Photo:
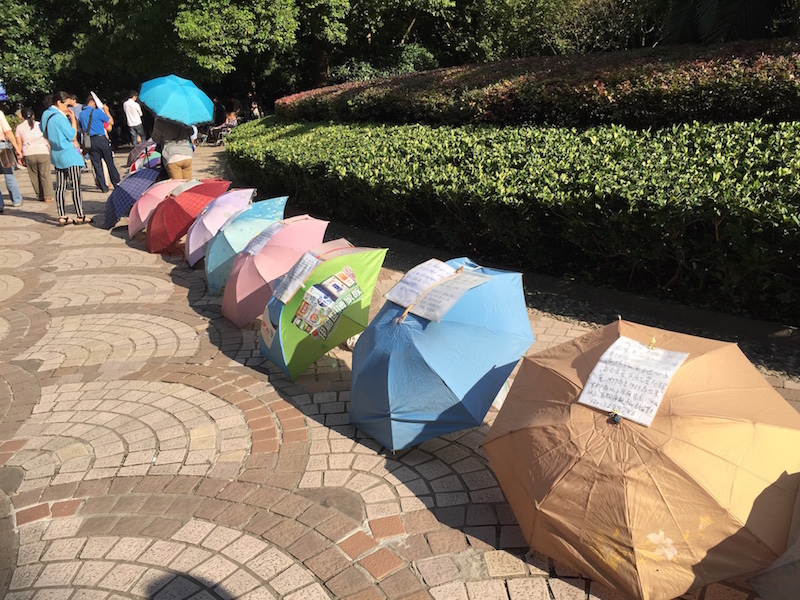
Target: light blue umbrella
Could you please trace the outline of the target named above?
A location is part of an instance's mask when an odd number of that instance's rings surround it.
[[[208,291],[210,295],[218,295],[222,293],[232,270],[235,257],[242,251],[252,239],[273,223],[284,218],[284,211],[288,197],[284,196],[253,203],[226,222],[208,244],[206,248],[205,268]]]
[[[436,323],[410,313],[400,320],[406,308],[387,301],[359,339],[354,349],[350,403],[350,423],[370,435],[390,450],[402,449],[451,432],[479,426],[501,388],[521,357],[534,341],[527,312],[520,273],[483,268],[463,257],[446,262],[454,268],[464,267],[472,272],[490,276],[488,282],[468,290]]]
[[[182,123],[189,126],[212,122],[214,114],[214,108],[213,101],[191,81],[174,75],[163,76],[143,83],[138,98],[159,117],[168,120]]]

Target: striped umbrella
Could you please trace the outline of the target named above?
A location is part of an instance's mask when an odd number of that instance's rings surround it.
[[[149,252],[154,253],[159,252],[177,243],[186,233],[196,218],[211,201],[228,190],[231,184],[229,180],[209,179],[175,196],[171,195],[156,207],[149,219],[146,234],[146,247]]]
[[[105,214],[105,229],[110,229],[114,227],[121,217],[128,215],[133,205],[155,181],[161,172],[160,168],[149,168],[140,170],[124,178],[116,187],[106,201]]]

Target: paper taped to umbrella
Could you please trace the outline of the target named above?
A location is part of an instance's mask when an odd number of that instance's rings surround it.
[[[411,269],[386,295],[386,299],[400,306],[406,307],[409,312],[431,321],[440,322],[442,318],[460,299],[467,291],[488,281],[490,276],[464,270],[463,266],[457,269],[437,259],[431,259]]]
[[[345,266],[342,270],[326,279],[322,283],[313,285],[304,294],[303,301],[297,310],[292,322],[297,327],[315,337],[326,339],[335,328],[343,311],[351,304],[362,296],[363,292],[356,282],[355,275],[352,268]]]
[[[286,275],[280,281],[277,285],[273,296],[285,304],[302,286],[313,270],[325,260],[349,253],[363,251],[363,248],[357,248],[345,239],[338,239],[321,245],[314,249],[306,252]]]
[[[621,336],[605,351],[590,374],[586,384],[580,395],[578,402],[631,420],[645,426],[650,426],[673,376],[689,355],[685,352],[669,351],[652,347],[623,336]]]

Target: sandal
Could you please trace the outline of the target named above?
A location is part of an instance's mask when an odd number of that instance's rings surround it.
[[[85,215],[83,217],[79,217],[78,219],[73,220],[73,223],[77,225],[80,224],[84,224],[93,223],[93,219],[92,218]]]
[[[69,219],[66,217],[59,217],[58,220],[58,226],[62,227],[66,226],[69,222]]]

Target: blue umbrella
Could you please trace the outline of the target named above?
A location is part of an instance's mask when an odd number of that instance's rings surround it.
[[[149,168],[139,170],[125,177],[117,186],[106,201],[105,214],[105,226],[107,230],[113,228],[121,217],[128,215],[133,205],[155,181],[160,173],[160,168]]]
[[[521,357],[534,341],[527,312],[520,274],[480,267],[464,257],[447,261],[448,265],[456,269],[462,266],[480,274],[492,276],[487,282],[469,290],[436,323],[410,313],[401,319],[406,308],[387,301],[359,339],[354,349],[350,403],[350,423],[373,437],[388,449],[397,450],[452,432],[480,425],[498,393]]]
[[[273,223],[283,219],[285,207],[288,197],[284,196],[253,203],[230,219],[217,233],[208,244],[206,248],[205,268],[208,291],[210,295],[217,295],[222,293],[233,268],[234,259],[247,245],[252,239]]]
[[[143,83],[139,95],[140,101],[153,111],[158,117],[190,126],[209,122],[213,120],[214,105],[212,100],[190,80],[173,75],[163,76]]]

